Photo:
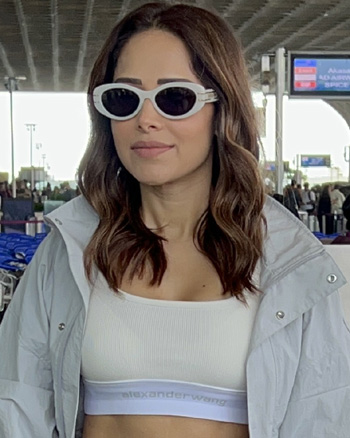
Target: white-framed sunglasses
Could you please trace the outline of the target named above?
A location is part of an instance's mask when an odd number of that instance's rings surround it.
[[[218,101],[217,93],[211,89],[205,89],[201,84],[182,82],[171,82],[160,86],[150,91],[145,91],[133,86],[127,84],[117,83],[104,84],[95,88],[93,92],[93,99],[96,109],[102,114],[110,119],[122,121],[131,119],[138,114],[142,107],[145,99],[150,99],[155,109],[163,116],[169,119],[181,119],[186,118],[200,111],[206,103]]]

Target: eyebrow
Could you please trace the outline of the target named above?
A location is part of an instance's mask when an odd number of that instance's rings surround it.
[[[113,82],[118,83],[125,83],[138,85],[142,85],[142,81],[139,79],[134,78],[120,77],[122,78],[118,78]],[[166,78],[162,79],[158,79],[157,82],[159,85],[174,82],[187,82],[191,83],[192,81],[189,80],[184,78]]]

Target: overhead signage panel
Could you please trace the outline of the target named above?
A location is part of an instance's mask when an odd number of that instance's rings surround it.
[[[289,60],[288,64],[289,70],[289,93],[290,97],[334,99],[350,99],[350,52],[289,52]]]
[[[329,155],[301,155],[300,158],[300,163],[301,167],[330,167],[331,165],[331,156]]]

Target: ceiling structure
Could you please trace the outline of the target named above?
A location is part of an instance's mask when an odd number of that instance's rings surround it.
[[[19,81],[18,86],[21,91],[85,91],[93,63],[107,35],[116,22],[130,10],[147,1],[133,0],[0,0],[0,77],[5,91],[5,77],[25,76],[26,80]],[[279,47],[283,47],[287,50],[330,51],[350,51],[350,0],[193,0],[186,2],[215,9],[232,25],[242,42],[256,88],[260,87],[260,65],[261,55],[274,52]],[[326,101],[342,114],[350,127],[350,100],[344,101]]]

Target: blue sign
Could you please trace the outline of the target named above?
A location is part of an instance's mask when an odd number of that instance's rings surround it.
[[[265,164],[265,170],[270,171],[276,171],[276,162],[274,161],[266,161]],[[283,165],[284,172],[288,172],[289,170],[289,161],[285,161],[284,160]]]
[[[331,98],[335,99],[340,98],[346,98],[350,99],[350,53],[335,54],[329,53],[316,54],[306,52],[302,53],[289,53],[289,89],[291,97],[314,97]]]
[[[330,155],[301,155],[301,167],[330,167],[331,165],[331,160]]]

